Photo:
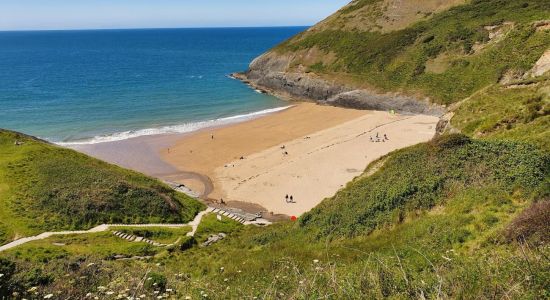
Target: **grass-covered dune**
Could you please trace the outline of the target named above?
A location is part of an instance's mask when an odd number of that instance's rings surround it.
[[[506,139],[533,143],[547,150],[550,149],[550,76],[546,75],[535,79],[520,80],[507,85],[495,84],[473,95],[459,106],[454,113],[451,124],[465,134],[483,139],[498,140]]]
[[[204,206],[199,202],[173,190],[158,181],[140,174],[114,166],[68,149],[61,148],[21,134],[0,129],[0,217],[0,245],[16,237],[26,236],[46,231],[88,229],[96,225],[106,223],[182,223],[191,220]]]

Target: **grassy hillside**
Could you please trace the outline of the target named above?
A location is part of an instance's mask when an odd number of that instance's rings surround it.
[[[356,1],[326,21],[275,48],[274,51],[282,55],[295,54],[289,71],[305,67],[323,77],[334,79],[358,86],[366,86],[383,91],[402,91],[407,94],[415,94],[430,97],[434,102],[448,104],[464,99],[476,91],[497,82],[508,72],[523,73],[530,69],[537,60],[550,45],[550,30],[536,30],[533,21],[549,19],[550,13],[550,2],[543,0],[509,1],[497,0],[477,0],[428,16],[405,28],[388,31],[373,29],[350,28],[338,24],[362,23],[362,15],[356,12],[366,6],[372,7],[388,1]],[[385,14],[382,6],[380,14]],[[407,0],[403,3],[414,2]]]
[[[184,195],[173,191],[162,183],[142,175],[97,160],[71,150],[65,149],[16,133],[0,130],[0,214],[0,244],[19,236],[26,236],[42,232],[69,229],[88,229],[101,223],[139,223],[186,222],[192,219],[203,206],[199,202]]]
[[[0,296],[82,298],[118,299],[123,297],[198,299],[549,299],[550,274],[550,156],[548,107],[550,88],[548,75],[531,78],[522,78],[550,45],[550,32],[536,27],[532,22],[550,17],[550,2],[541,0],[416,1],[356,0],[318,25],[274,49],[281,55],[294,55],[291,71],[306,69],[327,78],[372,88],[428,96],[438,103],[454,104],[451,125],[465,134],[446,134],[430,142],[396,151],[372,163],[362,175],[295,222],[283,222],[264,228],[249,227],[208,215],[199,226],[196,237],[181,239],[181,244],[167,249],[122,241],[108,232],[92,235],[57,237],[31,243],[0,254]],[[0,212],[15,222],[3,222],[6,232],[24,232],[50,226],[87,227],[96,220],[124,218],[130,210],[134,220],[189,218],[199,208],[183,196],[166,191],[157,182],[71,152],[25,138],[25,145],[13,146],[13,133],[2,133],[0,148],[0,204],[7,203],[8,210]],[[142,234],[173,241],[186,232],[166,229]],[[228,237],[208,247],[199,246],[210,234],[225,232]]]
[[[495,142],[475,141],[459,135],[449,135],[431,143],[423,144],[393,153],[390,157],[382,158],[384,164],[379,172],[355,180],[333,198],[323,202],[300,219],[300,225],[305,229],[310,229],[313,235],[319,237],[335,236],[342,237],[368,234],[377,229],[389,224],[396,224],[415,217],[418,211],[444,205],[455,198],[462,200],[464,212],[472,211],[467,202],[486,201],[494,206],[491,213],[479,216],[481,225],[486,219],[495,221],[503,215],[510,214],[509,207],[518,206],[520,202],[543,198],[550,195],[548,176],[550,169],[550,156],[530,145],[506,142]],[[470,233],[464,232],[459,238],[467,238]]]
[[[550,151],[550,78],[546,76],[535,79],[518,81],[508,85],[494,85],[474,95],[462,103],[456,111],[451,124],[466,134],[480,138],[495,140],[500,139],[517,140],[536,144],[545,149]]]
[[[5,291],[17,291],[25,296],[55,294],[80,298],[89,293],[100,298],[113,299],[120,295],[144,295],[148,298],[155,298],[165,292],[178,298],[189,296],[196,298],[316,299],[323,297],[331,299],[400,298],[520,298],[531,299],[548,297],[549,263],[548,233],[550,162],[548,155],[532,146],[509,142],[475,141],[462,136],[449,136],[433,142],[401,150],[384,158],[384,166],[368,177],[359,178],[295,223],[282,223],[267,228],[241,227],[208,216],[200,226],[201,240],[209,233],[226,232],[230,237],[207,248],[192,245],[174,249],[143,248],[140,244],[120,242],[107,233],[84,237],[58,237],[29,244],[3,254],[3,264],[9,277],[5,282]],[[114,261],[106,258],[122,255],[155,255],[151,260]],[[158,284],[147,287],[142,282],[148,278]],[[52,243],[68,244],[61,248]]]

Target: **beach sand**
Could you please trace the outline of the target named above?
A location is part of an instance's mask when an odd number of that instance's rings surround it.
[[[386,112],[357,110],[318,105],[310,103],[297,103],[291,108],[255,119],[222,127],[206,129],[191,133],[146,136],[120,141],[88,145],[79,145],[72,148],[112,163],[141,172],[167,181],[184,184],[205,199],[216,202],[222,199],[231,206],[254,212],[261,210],[272,212],[276,215],[298,216],[314,207],[325,198],[332,196],[355,177],[360,175],[369,163],[394,150],[430,140],[434,136],[438,117],[422,115],[393,115]],[[390,140],[371,142],[378,132],[380,139],[385,133]],[[286,203],[285,195],[293,196],[295,203]]]
[[[198,179],[171,178],[203,193],[206,198],[218,200],[223,198],[225,202],[239,201],[258,205],[275,214],[300,215],[314,207],[325,198],[333,195],[355,177],[361,174],[369,163],[394,150],[430,140],[434,135],[438,117],[415,115],[394,115],[384,112],[363,111],[316,105],[309,103],[301,103],[284,111],[253,120],[225,127],[202,131],[181,137],[171,147],[161,150],[161,157],[169,164],[180,170],[204,175],[211,179],[210,188]],[[378,143],[369,141],[378,133],[381,138],[385,133],[389,139]],[[284,197],[291,194],[296,203],[287,203]]]

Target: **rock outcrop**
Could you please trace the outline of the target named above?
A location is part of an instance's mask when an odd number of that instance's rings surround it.
[[[266,92],[287,100],[300,100],[313,101],[317,103],[350,108],[370,110],[393,110],[400,113],[406,113],[425,114],[439,116],[443,115],[446,111],[444,107],[430,103],[426,100],[392,93],[381,94],[365,89],[358,89],[332,81],[327,80],[313,73],[294,71],[290,71],[293,58],[289,55],[281,55],[275,52],[269,52],[254,60],[250,65],[249,70],[243,73],[231,74],[235,78],[241,80],[255,89]]]
[[[244,73],[237,73],[232,75],[236,78],[242,80],[253,87],[257,89],[265,91],[286,99],[295,99],[315,101],[325,101],[337,94],[351,90],[344,86],[336,84],[332,84],[315,75],[316,74],[297,72],[289,72],[290,64],[292,61],[292,57],[285,55],[279,55],[273,52],[269,52],[259,57],[252,62],[248,71]]]

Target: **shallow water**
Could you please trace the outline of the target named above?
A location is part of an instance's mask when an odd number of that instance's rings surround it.
[[[186,132],[214,125],[221,125],[253,117],[257,111],[269,112],[286,104],[274,97],[258,93],[239,82],[226,76],[232,72],[245,70],[252,59],[282,41],[303,30],[303,26],[279,28],[187,29],[121,30],[21,32],[0,32],[0,127],[20,131],[55,142],[68,143],[96,143],[152,134]]]

